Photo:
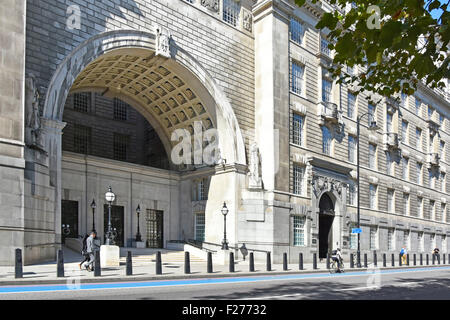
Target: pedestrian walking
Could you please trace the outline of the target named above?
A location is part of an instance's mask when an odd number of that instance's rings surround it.
[[[86,243],[86,251],[89,256],[89,261],[86,267],[87,270],[89,271],[93,271],[94,269],[95,256],[95,252],[98,248],[94,240],[96,238],[96,234],[95,232],[91,232],[90,236],[87,238]]]
[[[402,261],[403,266],[404,265],[406,265],[407,255],[407,251],[405,247],[403,246],[400,252]]]
[[[88,262],[90,258],[88,253],[87,252],[87,240],[89,236],[87,233],[83,238],[82,243],[82,248],[81,252],[83,259],[79,264],[79,266],[80,270],[81,270],[85,262]]]
[[[434,256],[437,262],[439,260],[437,260],[439,257],[439,247],[438,249],[437,247],[433,249],[432,254]]]

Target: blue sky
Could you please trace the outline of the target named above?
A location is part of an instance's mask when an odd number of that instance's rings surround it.
[[[436,10],[431,11],[431,14],[433,18],[437,19],[442,14],[442,10],[438,9],[434,9]],[[441,4],[445,3],[448,1],[446,0],[439,0]],[[447,12],[449,9],[450,8],[447,8]]]

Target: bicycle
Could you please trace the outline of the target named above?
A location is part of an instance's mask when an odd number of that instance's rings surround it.
[[[339,269],[341,274],[342,273],[344,272],[344,263],[342,260],[340,263],[340,268],[338,268],[338,265],[336,261],[335,260],[331,260],[333,261],[330,261],[330,268],[329,270],[330,274],[333,274],[338,272]]]

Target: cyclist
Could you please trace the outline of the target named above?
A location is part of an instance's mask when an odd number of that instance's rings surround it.
[[[341,249],[338,247],[337,249],[332,251],[332,260],[336,262],[338,268],[337,271],[338,272],[340,273],[341,272],[341,268],[343,261],[342,252],[341,254]]]

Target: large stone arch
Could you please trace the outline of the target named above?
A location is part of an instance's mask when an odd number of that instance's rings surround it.
[[[218,242],[217,224],[222,222],[220,218],[216,213],[225,200],[228,204],[229,210],[229,235],[230,243],[235,243],[236,227],[235,211],[237,210],[238,194],[245,181],[244,175],[246,162],[244,142],[235,114],[226,96],[209,73],[194,57],[178,46],[174,40],[170,40],[170,57],[156,55],[157,34],[130,30],[119,30],[99,34],[88,39],[82,43],[69,54],[57,68],[53,75],[47,90],[44,104],[42,121],[43,127],[44,144],[49,157],[50,184],[55,187],[55,226],[61,225],[61,197],[61,135],[64,124],[62,120],[64,105],[67,98],[80,74],[92,63],[103,57],[117,53],[126,54],[131,52],[138,55],[144,52],[150,53],[168,65],[172,71],[194,85],[202,101],[206,101],[205,108],[209,115],[213,116],[213,126],[218,130],[219,144],[222,159],[226,159],[226,165],[217,166],[216,175],[211,178],[211,187],[208,202],[206,206],[206,224],[212,227],[205,237],[207,241]],[[145,107],[128,94],[121,95],[117,93],[113,93],[130,103],[140,111],[160,133],[164,131],[157,121],[153,121]],[[160,134],[167,151],[169,147],[170,136]],[[77,89],[100,89],[82,85]],[[60,237],[58,228],[56,228],[57,243]]]

